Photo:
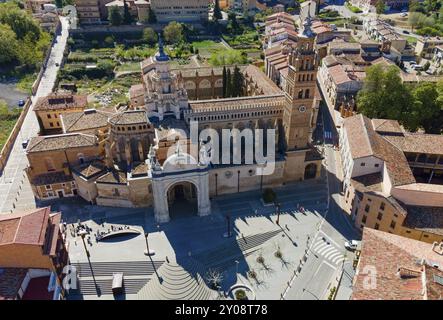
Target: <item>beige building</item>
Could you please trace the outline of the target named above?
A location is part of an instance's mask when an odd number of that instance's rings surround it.
[[[48,96],[39,98],[34,106],[33,110],[36,114],[40,127],[40,133],[62,133],[62,123],[60,117],[65,114],[75,112],[83,111],[87,105],[87,97],[78,95],[66,94],[53,94]]]
[[[415,47],[415,51],[418,56],[428,59],[432,59],[434,56],[435,49],[440,46],[443,45],[443,38],[437,37],[427,37],[418,39]]]
[[[98,24],[102,21],[100,2],[99,0],[75,0],[74,2],[77,10],[77,14],[80,24]]]
[[[188,23],[199,23],[203,21],[207,21],[209,13],[209,0],[150,0],[150,7],[154,12],[159,23],[167,23],[173,21]]]
[[[52,0],[26,0],[24,4],[25,5],[25,9],[32,13],[42,13],[46,11],[45,9],[45,5],[51,4],[49,5],[54,5],[54,1]]]
[[[361,229],[367,227],[404,236],[410,238],[427,242],[443,241],[443,187],[441,183],[443,175],[443,150],[439,147],[443,142],[442,136],[419,133],[410,133],[406,131],[394,120],[375,119],[371,120],[361,115],[345,118],[340,134],[341,156],[344,173],[344,201],[356,226]]]

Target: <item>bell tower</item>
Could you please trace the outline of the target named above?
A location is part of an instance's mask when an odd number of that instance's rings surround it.
[[[316,34],[311,29],[312,23],[308,9],[308,14],[303,22],[298,36],[296,48],[293,49],[289,56],[289,66],[285,89],[284,87],[286,101],[283,114],[283,128],[285,136],[286,161],[285,164],[285,179],[287,182],[292,181],[303,180],[309,156],[312,152],[311,137],[315,125],[316,111],[315,105],[316,77],[318,66],[318,58],[314,48]]]
[[[310,140],[313,125],[312,121],[314,102],[314,98],[316,87],[316,75],[318,67],[318,61],[316,53],[314,49],[315,34],[311,31],[311,20],[309,14],[303,24],[302,29],[298,37],[297,46],[289,56],[289,64],[288,75],[286,81],[285,93],[286,103],[283,115],[283,125],[285,133],[286,150],[288,151],[306,148]]]

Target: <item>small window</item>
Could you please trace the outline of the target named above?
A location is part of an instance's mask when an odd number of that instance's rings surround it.
[[[370,198],[367,199],[368,202],[372,202],[372,199]]]
[[[384,210],[385,208],[385,203],[383,202],[381,202],[380,206],[380,210]]]
[[[370,208],[369,204],[368,206],[367,204],[365,207],[365,212],[369,212]]]
[[[383,216],[383,214],[379,212],[377,216],[377,220],[382,220]]]
[[[53,122],[51,122],[49,123],[50,127],[54,127],[54,126]]]
[[[394,229],[396,225],[396,222],[395,221],[391,221],[390,226],[390,228]]]
[[[379,164],[375,164],[374,166],[378,168],[379,166]]]
[[[379,229],[379,225],[377,222],[374,227],[374,229],[378,230]]]
[[[367,219],[367,217],[365,214],[362,218],[362,223],[366,223]]]
[[[394,213],[394,218],[398,218],[398,214]]]
[[[407,229],[406,233],[409,234],[412,232],[408,230]]]
[[[424,238],[428,238],[430,236],[426,234],[423,235]]]
[[[47,118],[50,119],[51,119],[51,115],[49,114],[47,114]]]
[[[365,165],[364,161],[363,163],[362,161],[361,166],[364,167]]]
[[[51,185],[47,185],[45,186],[46,190],[51,190],[52,189]]]

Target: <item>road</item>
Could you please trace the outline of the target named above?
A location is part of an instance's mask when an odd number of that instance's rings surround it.
[[[26,116],[23,124],[14,145],[4,170],[0,178],[0,212],[5,213],[32,208],[36,206],[35,201],[31,187],[24,170],[28,166],[28,162],[22,146],[22,141],[37,135],[39,127],[35,114],[32,110],[31,106]],[[53,89],[59,67],[55,64],[60,64],[62,60],[69,33],[68,30],[69,24],[67,18],[61,16],[62,30],[52,48],[48,62],[36,94],[31,97],[32,105],[35,104],[38,98],[45,96],[51,93]]]
[[[341,181],[337,178],[340,167],[336,159],[336,152],[333,148],[333,143],[338,141],[337,132],[326,106],[322,106],[319,115],[317,125],[317,129],[314,135],[318,136],[320,131],[325,147],[324,151],[325,157],[325,163],[329,198],[328,209],[325,213],[316,233],[312,238],[308,246],[309,248],[306,262],[303,264],[299,275],[293,278],[291,285],[284,298],[287,300],[309,300],[316,299],[320,300],[325,299],[329,292],[331,283],[334,283],[342,268],[349,269],[353,259],[353,254],[347,251],[344,247],[344,241],[351,239],[358,239],[359,234],[352,225],[348,216],[341,208],[339,204],[340,203]],[[323,134],[330,131],[330,134]]]

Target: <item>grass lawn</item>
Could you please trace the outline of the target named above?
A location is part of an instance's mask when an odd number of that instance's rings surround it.
[[[18,109],[9,110],[6,104],[3,100],[0,100],[0,150],[2,149],[10,134],[20,115],[21,111],[22,110]]]
[[[134,72],[141,71],[140,62],[126,62],[116,67],[117,72],[129,72],[127,71]]]
[[[30,74],[25,74],[24,76],[20,78],[18,83],[17,84],[17,89],[19,89],[21,91],[31,94],[31,89],[37,77],[37,73],[28,73]]]
[[[203,57],[208,58],[214,53],[215,53],[220,50],[226,49],[226,48],[221,42],[217,42],[210,40],[206,40],[202,41],[192,42],[192,47],[193,45],[194,49],[198,49],[199,54]]]
[[[408,43],[411,44],[416,44],[417,42],[417,38],[411,36],[407,36],[405,37]]]

